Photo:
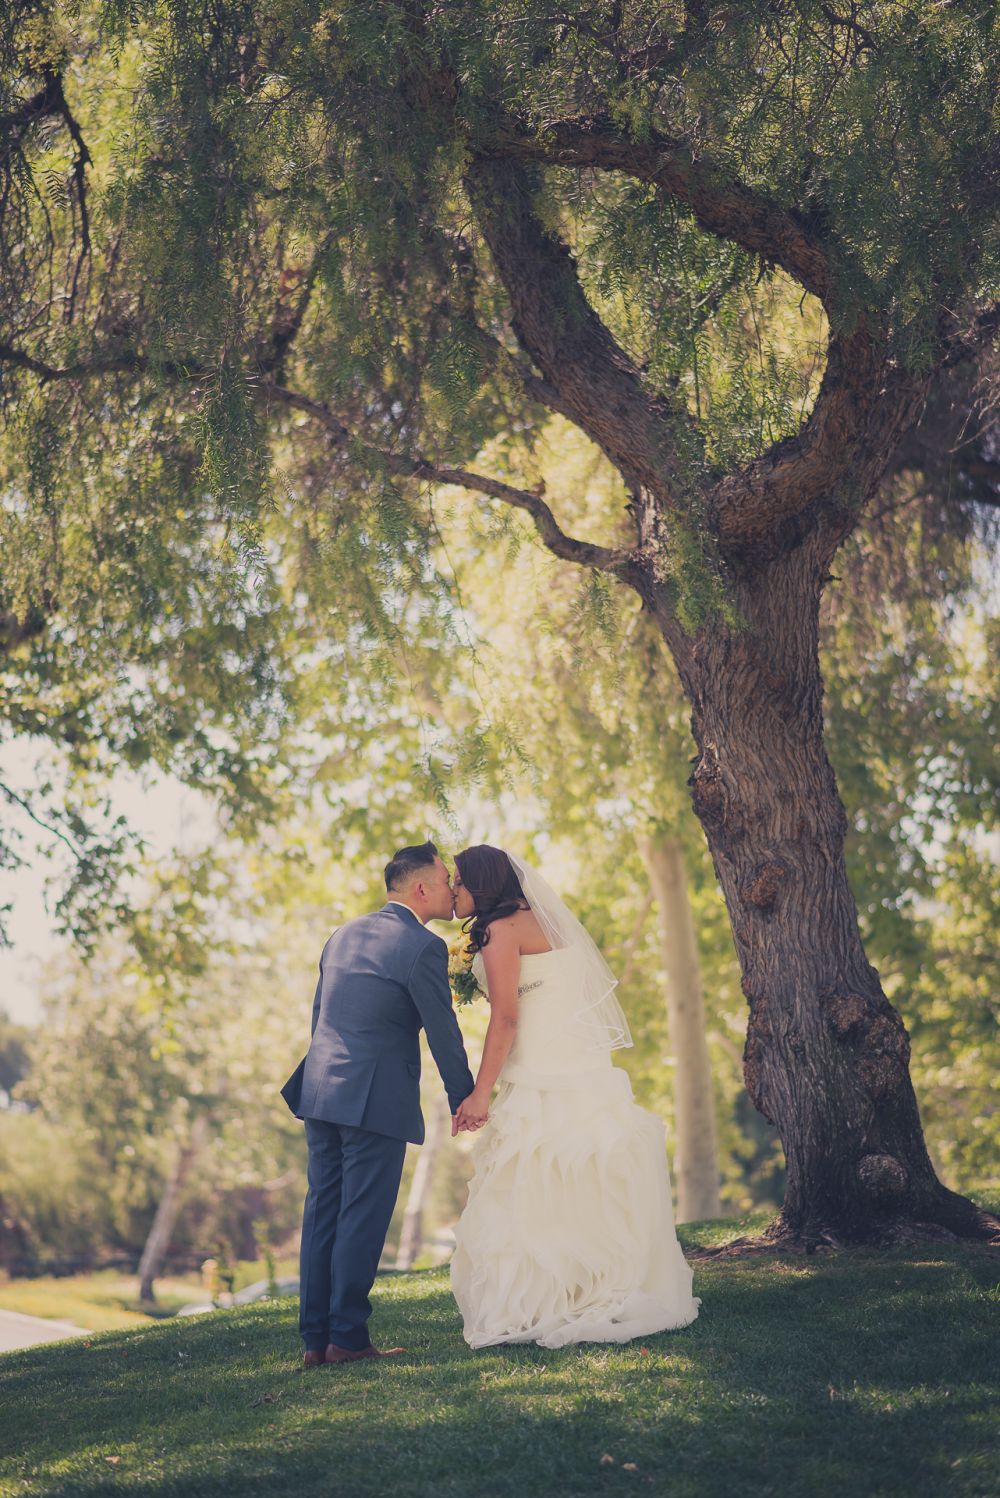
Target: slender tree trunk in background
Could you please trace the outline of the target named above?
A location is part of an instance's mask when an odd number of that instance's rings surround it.
[[[180,1207],[183,1188],[192,1168],[208,1137],[209,1123],[207,1115],[199,1114],[194,1119],[188,1140],[180,1149],[158,1205],[141,1257],[138,1272],[140,1282],[139,1297],[141,1301],[155,1304],[154,1281],[160,1274]]]
[[[745,1083],[754,1105],[780,1132],[787,1163],[787,1197],[770,1234],[804,1240],[865,1241],[895,1237],[905,1221],[983,1238],[994,1235],[997,1222],[939,1183],[929,1160],[908,1068],[910,1041],[865,954],[843,854],[847,821],[823,742],[822,689],[818,655],[818,604],[826,564],[822,548],[811,541],[769,559],[738,596],[751,628],[740,634],[719,626],[693,639],[684,637],[669,620],[661,621],[693,707],[692,728],[699,753],[690,781],[695,810],[703,825],[730,916],[750,1010],[744,1056]]]
[[[640,837],[640,846],[659,908],[670,1044],[675,1060],[674,1107],[676,1144],[673,1169],[677,1195],[677,1221],[682,1223],[721,1216],[713,1089],[707,1040],[699,958],[683,852],[677,839],[668,835]]]
[[[406,1204],[395,1265],[397,1269],[411,1269],[422,1252],[424,1213],[428,1202],[449,1116],[445,1100],[441,1098],[433,1107],[426,1132],[425,1141],[419,1152]]]

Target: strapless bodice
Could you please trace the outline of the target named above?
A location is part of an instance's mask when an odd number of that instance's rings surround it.
[[[531,1082],[537,1085],[565,1085],[569,1079],[613,1068],[610,1053],[605,1047],[595,1047],[593,1036],[578,1020],[584,1004],[581,954],[573,947],[520,956],[518,1023],[516,1038],[498,1080],[505,1082]],[[482,955],[477,952],[472,968],[483,990],[487,986]]]

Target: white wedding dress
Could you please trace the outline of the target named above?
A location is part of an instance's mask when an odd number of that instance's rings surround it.
[[[468,1202],[457,1224],[451,1281],[469,1346],[531,1341],[552,1348],[583,1341],[622,1342],[692,1323],[702,1302],[691,1294],[693,1276],[675,1235],[663,1122],[635,1103],[628,1074],[613,1065],[608,1049],[595,1050],[573,1017],[580,1011],[580,954],[571,948],[521,956],[518,1029],[486,1123],[477,1136]],[[486,987],[482,958],[477,954],[473,967],[482,988]]]

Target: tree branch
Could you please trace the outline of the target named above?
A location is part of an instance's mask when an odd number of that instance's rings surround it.
[[[580,285],[572,257],[563,242],[543,227],[531,208],[531,181],[524,167],[514,161],[476,160],[465,180],[479,222],[511,302],[513,328],[519,342],[558,399],[559,407],[604,451],[632,489],[644,487],[668,503],[671,492],[677,498],[689,490],[701,466],[701,445],[686,409],[646,390],[639,370],[593,310]]]
[[[39,120],[50,115],[62,113],[62,91],[61,82],[57,74],[47,69],[43,74],[44,80],[43,87],[16,109],[0,115],[0,139],[4,139],[5,147],[0,162],[5,163],[12,150],[19,144],[22,133]]]
[[[703,230],[787,270],[804,288],[825,303],[832,288],[830,252],[801,215],[734,178],[703,156],[696,156],[689,144],[658,135],[641,143],[626,140],[608,116],[596,115],[556,121],[536,139],[508,126],[474,147],[481,158],[586,167],[619,172],[653,184],[688,207]]]
[[[527,397],[549,410],[575,420],[574,411],[551,383],[533,371],[529,364],[515,355],[494,335],[475,324],[473,331],[481,346],[515,375]]]
[[[86,188],[86,167],[93,163],[79,125],[69,106],[64,93],[61,74],[55,72],[51,75],[57,94],[57,108],[75,145],[77,154],[73,163],[72,172],[80,218],[80,247],[75,263],[65,315],[68,322],[72,320],[83,264],[90,256],[90,227]]]
[[[988,484],[997,486],[997,492],[993,495],[984,492],[976,496],[978,503],[996,506],[1000,505],[1000,462],[974,458],[962,464],[962,471],[974,478],[982,479]]]
[[[650,421],[652,401],[639,386],[639,374],[597,319],[582,296],[569,253],[526,212],[503,206],[503,191],[477,191],[476,181],[488,172],[513,196],[519,162],[533,161],[617,170],[653,183],[688,206],[703,229],[784,268],[822,302],[830,299],[834,279],[829,251],[801,216],[695,158],[689,146],[659,138],[640,145],[621,138],[603,116],[558,122],[535,141],[507,128],[479,149],[483,160],[469,176],[469,186],[499,271],[514,305],[514,330],[536,364],[574,409],[574,417],[616,464],[630,486],[642,486],[661,499],[683,479],[672,467],[667,432],[676,440],[676,413],[662,410]],[[885,353],[881,331],[860,313],[852,331],[831,336],[825,373],[813,411],[799,433],[780,442],[745,469],[715,485],[708,509],[721,544],[737,545],[758,540],[783,519],[803,511],[834,488],[847,469],[880,394]]]
[[[20,149],[24,134],[36,123],[46,117],[56,116],[62,119],[73,142],[76,153],[72,167],[72,175],[79,214],[80,246],[74,265],[66,308],[66,321],[72,319],[82,268],[90,253],[90,226],[86,187],[86,167],[91,164],[91,157],[78,122],[71,109],[64,93],[62,73],[49,65],[42,67],[43,87],[16,109],[0,117],[0,170],[9,173],[11,156]]]
[[[881,339],[873,337],[864,319],[856,330],[845,337],[834,336],[829,340],[826,369],[813,410],[799,433],[783,440],[737,474],[725,477],[716,487],[709,502],[717,534],[722,544],[738,544],[755,541],[783,520],[806,509],[818,499],[831,494],[848,468],[867,431],[870,416],[883,393],[884,355]]]
[[[480,325],[477,304],[478,270],[474,248],[466,235],[439,229],[428,233],[428,242],[441,252],[440,266],[442,281],[446,284],[452,279],[443,310],[446,318],[453,314],[452,287],[457,286],[464,325],[476,340],[488,359],[501,362],[505,370],[514,375],[528,398],[548,409],[574,419],[573,413],[561,399],[557,390],[504,344],[500,338]]]
[[[28,370],[36,375],[42,383],[66,380],[83,380],[118,373],[140,374],[153,371],[171,378],[191,380],[208,373],[203,366],[186,365],[173,361],[152,360],[140,353],[131,351],[65,366],[56,366],[36,358],[9,344],[0,343],[0,365],[6,363]]]
[[[281,375],[287,353],[300,331],[312,297],[322,260],[333,241],[334,236],[331,231],[322,238],[306,270],[298,277],[300,284],[297,300],[291,305],[279,300],[272,322],[269,338],[261,345],[257,359],[258,365],[263,373]],[[283,272],[282,279],[290,281],[296,278]]]
[[[0,652],[10,652],[44,633],[48,622],[48,616],[55,611],[55,600],[46,593],[44,600],[44,610],[30,605],[23,615],[19,616],[13,612],[0,612]]]
[[[540,492],[523,490],[468,470],[434,463],[421,455],[408,457],[364,442],[363,451],[398,477],[418,479],[437,484],[458,486],[502,501],[531,515],[543,543],[556,556],[589,568],[626,575],[634,564],[631,554],[625,550],[614,550],[573,538],[562,530]],[[331,434],[337,446],[358,445],[358,439],[325,404],[269,380],[258,380],[255,387],[265,402],[279,404],[303,411],[323,425]]]
[[[63,832],[59,828],[48,823],[36,815],[28,801],[11,789],[4,783],[0,782],[0,792],[12,803],[18,805],[37,826],[63,842],[80,862],[84,859],[84,855],[74,842]]]
[[[878,48],[874,35],[857,20],[856,13],[849,16],[842,16],[836,13],[833,8],[821,0],[819,8],[833,27],[845,29],[850,32],[855,39],[857,52],[868,50],[875,52]]]
[[[524,490],[461,468],[435,464],[423,456],[409,457],[365,443],[365,451],[399,477],[420,479],[439,484],[453,484],[505,502],[530,514],[545,546],[562,559],[595,569],[626,575],[634,565],[631,553],[578,540],[564,533],[539,492]],[[142,373],[154,369],[161,374],[190,381],[205,373],[204,369],[151,361],[135,352],[101,360],[61,367],[48,364],[10,346],[0,343],[0,361],[30,370],[43,382],[91,378],[110,373]],[[268,378],[253,378],[253,390],[268,403],[280,404],[304,411],[325,426],[339,445],[357,445],[357,438],[326,405]],[[518,365],[520,375],[535,398],[542,399],[544,383]]]

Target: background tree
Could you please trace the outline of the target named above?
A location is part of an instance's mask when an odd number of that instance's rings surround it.
[[[8,1093],[25,1074],[28,1066],[28,1046],[32,1032],[30,1027],[13,1021],[7,1012],[0,1008],[0,1089]]]
[[[81,436],[73,481],[62,488],[30,470],[37,453],[13,416],[0,457],[0,551],[0,745],[5,767],[0,784],[0,869],[17,872],[34,838],[54,866],[55,926],[86,945],[128,911],[127,875],[141,859],[141,840],[112,807],[106,790],[113,775],[169,778],[209,793],[234,830],[279,809],[280,790],[271,773],[289,703],[291,668],[281,649],[292,623],[282,615],[269,568],[257,566],[251,579],[234,536],[211,517],[212,502],[178,504],[157,452],[147,454],[148,471],[115,480],[109,431],[80,411],[67,408],[47,415]],[[39,483],[47,496],[37,512],[22,500]],[[98,443],[105,461],[91,463],[87,441]],[[0,941],[7,940],[1,912]]]
[[[31,1068],[18,1093],[35,1105],[46,1125],[71,1141],[70,1158],[85,1144],[81,1167],[94,1205],[86,1246],[92,1254],[112,1249],[135,1256],[140,1266],[140,1299],[151,1301],[169,1253],[209,1251],[220,1236],[245,1253],[246,1236],[238,1217],[259,1217],[261,1184],[280,1182],[280,1197],[267,1208],[284,1237],[297,1208],[299,1127],[278,1107],[285,1057],[293,1045],[296,1016],[287,1001],[287,942],[312,913],[308,904],[286,912],[278,933],[254,891],[246,866],[223,865],[217,856],[188,853],[174,866],[151,872],[131,944],[107,936],[87,961],[71,954],[48,980],[46,1017],[31,1046]],[[64,1236],[57,1227],[47,1246]]]
[[[789,1173],[778,1237],[866,1239],[920,1221],[979,1236],[997,1225],[938,1183],[927,1155],[908,1072],[909,1039],[864,952],[844,857],[846,819],[823,740],[818,607],[834,556],[858,522],[940,376],[979,355],[997,326],[996,16],[970,6],[872,6],[864,21],[800,0],[757,10],[586,5],[564,20],[543,6],[418,8],[372,3],[345,11],[94,6],[98,45],[86,46],[56,7],[18,11],[7,53],[4,358],[15,380],[16,487],[36,516],[79,459],[62,432],[91,432],[78,403],[96,389],[109,428],[134,434],[112,456],[87,453],[121,483],[158,440],[176,454],[196,426],[203,483],[231,521],[253,536],[266,486],[264,452],[317,503],[367,576],[428,585],[429,516],[410,480],[454,481],[530,514],[553,553],[632,587],[666,641],[690,705],[698,753],[691,788],[728,908],[750,1010],[744,1074],[753,1104],[780,1129]],[[542,411],[564,414],[606,454],[620,475],[619,512],[601,545],[571,535],[524,473]],[[492,436],[504,461],[486,473],[466,468]],[[63,163],[63,197],[49,207],[36,186]],[[100,183],[100,234],[89,194]]]

